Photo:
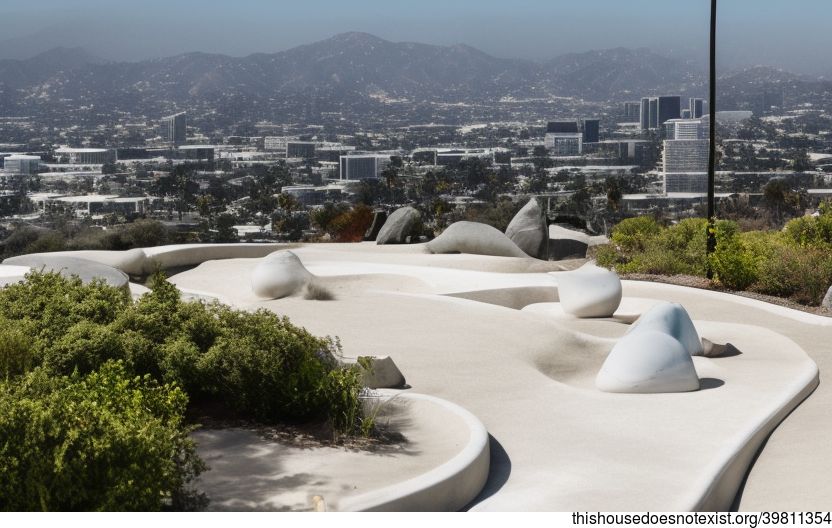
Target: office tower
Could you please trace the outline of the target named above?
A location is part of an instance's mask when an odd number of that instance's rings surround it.
[[[641,102],[624,102],[624,119],[628,122],[639,122],[641,113]]]
[[[583,143],[598,143],[600,135],[599,133],[600,127],[600,121],[596,119],[586,119],[582,121],[583,126],[582,135],[582,139]]]
[[[664,123],[667,140],[663,141],[664,151],[664,180],[665,193],[700,193],[707,192],[707,174],[709,150],[709,120],[705,118],[696,120],[672,119]]]
[[[186,139],[186,115],[184,111],[176,114],[162,118],[161,123],[161,136],[168,142],[177,145],[185,143]]]
[[[642,130],[646,130],[650,128],[650,98],[642,98],[640,105],[640,124]]]
[[[703,113],[703,108],[704,100],[700,98],[689,98],[689,103],[690,119],[698,119],[702,117]]]
[[[658,114],[657,121],[654,127],[658,127],[670,119],[679,119],[681,115],[681,98],[678,96],[663,96],[658,98],[657,102]]]
[[[650,98],[648,107],[649,109],[649,129],[655,129],[660,125],[659,118],[658,98]]]
[[[547,127],[546,134],[554,133],[558,134],[569,133],[579,133],[578,125],[577,121],[555,121],[547,123]]]

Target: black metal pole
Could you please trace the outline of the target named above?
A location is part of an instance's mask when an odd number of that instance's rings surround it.
[[[711,0],[710,39],[710,61],[709,84],[709,151],[707,197],[707,214],[708,218],[707,231],[707,253],[708,257],[714,253],[716,245],[714,226],[715,222],[715,209],[714,198],[715,176],[716,132],[716,43],[716,16],[717,0]],[[709,258],[706,271],[708,279],[714,278]]]

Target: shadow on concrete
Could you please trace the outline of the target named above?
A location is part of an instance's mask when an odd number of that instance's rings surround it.
[[[489,433],[490,457],[489,475],[483,488],[477,496],[459,511],[467,511],[477,504],[487,499],[497,493],[507,481],[511,472],[511,461],[507,453],[499,442]]]
[[[700,378],[700,391],[705,390],[714,389],[722,386],[726,383],[723,380],[715,378]]]

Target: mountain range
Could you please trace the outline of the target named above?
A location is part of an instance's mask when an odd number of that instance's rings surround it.
[[[451,103],[530,99],[576,98],[588,101],[626,101],[648,96],[669,94],[702,97],[707,96],[707,74],[697,65],[661,56],[646,49],[612,49],[564,55],[542,62],[496,58],[466,45],[440,46],[415,43],[393,43],[365,33],[344,33],[323,41],[272,54],[254,54],[239,58],[215,54],[190,53],[167,58],[133,62],[109,62],[97,59],[79,48],[56,48],[26,60],[0,60],[0,116],[30,115],[34,107],[62,103],[78,105],[95,104],[130,112],[133,105],[165,102],[170,108],[183,108],[197,100],[223,101],[233,106],[249,100],[253,102],[273,101],[306,93],[325,93],[331,107],[336,101],[372,98],[383,101]],[[738,86],[752,92],[755,85],[821,82],[783,71],[758,67],[720,79],[718,86]]]

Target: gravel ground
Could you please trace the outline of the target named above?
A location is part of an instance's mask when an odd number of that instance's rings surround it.
[[[621,279],[630,280],[646,281],[670,284],[717,291],[754,299],[769,303],[817,315],[828,317],[832,317],[831,313],[821,306],[809,306],[797,303],[788,299],[766,295],[754,292],[742,291],[734,291],[716,286],[707,279],[700,277],[684,275],[666,276],[662,275],[640,274],[626,274],[621,276]]]

